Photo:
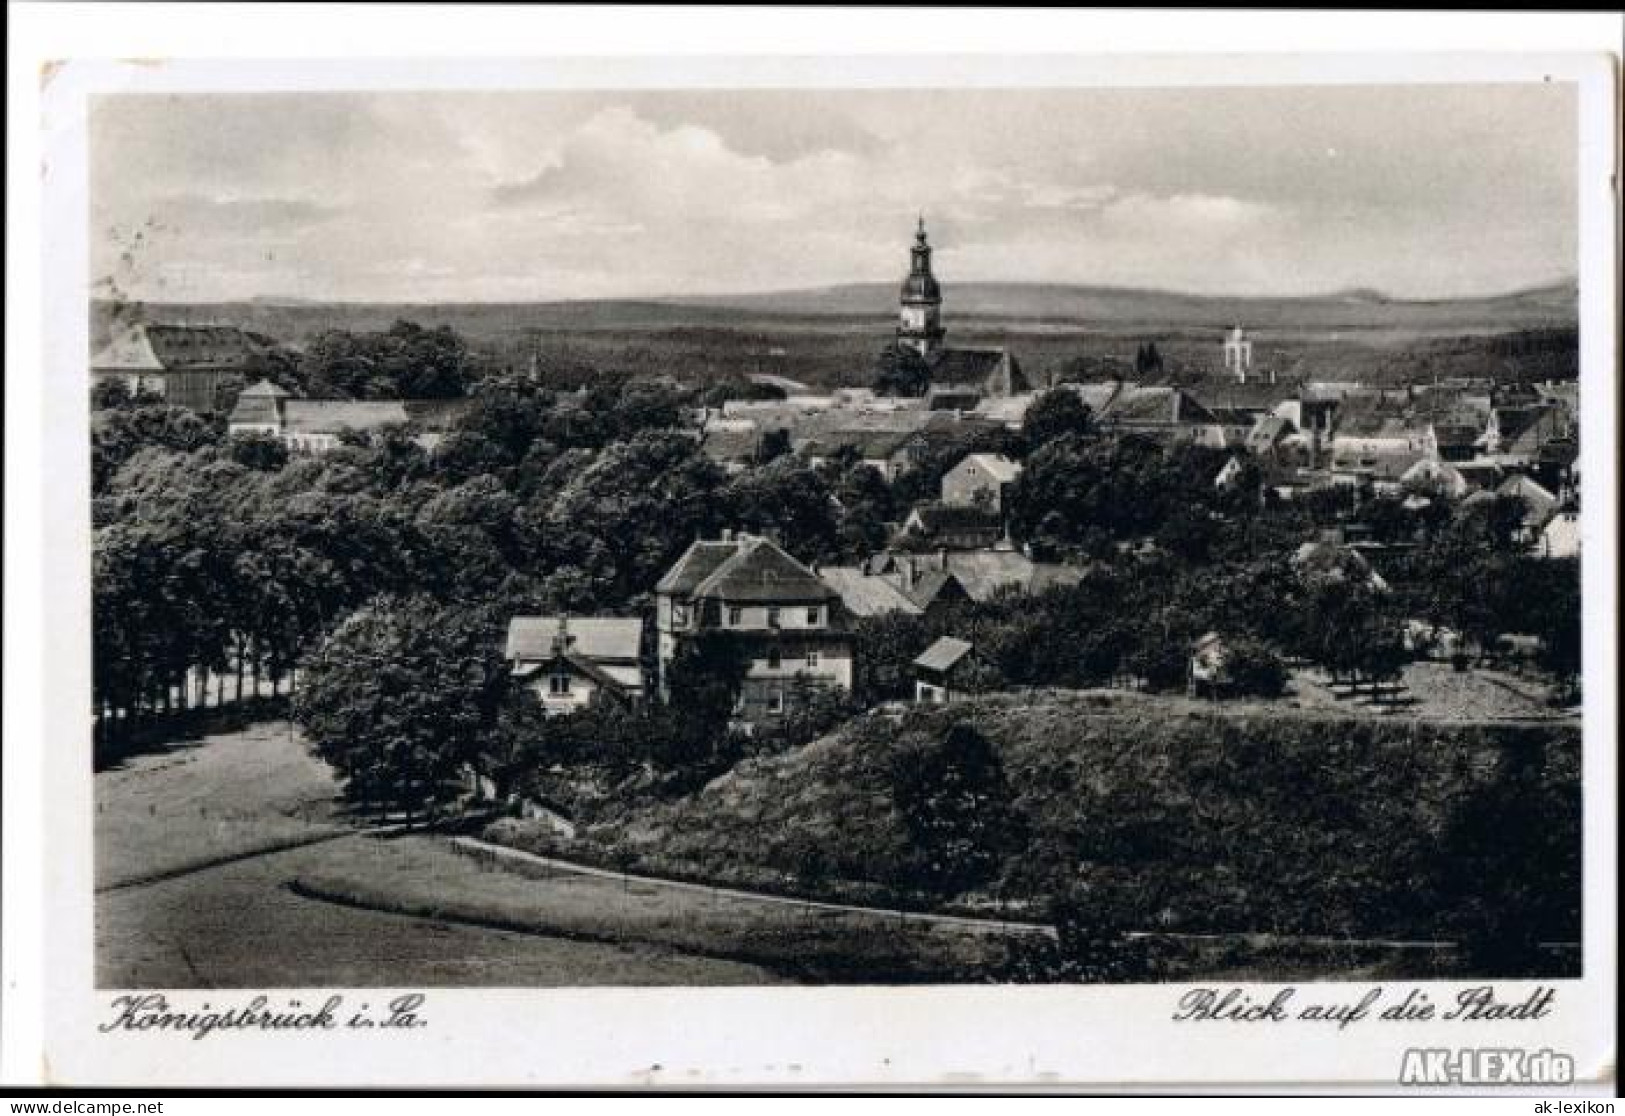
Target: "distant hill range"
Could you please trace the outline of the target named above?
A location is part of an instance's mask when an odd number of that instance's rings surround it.
[[[1252,328],[1402,327],[1410,326],[1481,329],[1488,324],[1513,329],[1537,325],[1571,325],[1577,320],[1578,284],[1573,281],[1486,297],[1436,300],[1395,299],[1368,288],[1306,297],[1210,296],[1149,289],[1022,283],[944,284],[944,316],[963,315],[1062,322],[1084,326],[1217,326],[1239,324]],[[897,296],[896,283],[865,283],[783,292],[661,300],[681,305],[769,314],[808,314],[857,316],[889,311]]]
[[[1239,323],[1251,330],[1393,330],[1430,334],[1478,333],[1575,326],[1578,312],[1578,284],[1569,282],[1493,296],[1444,300],[1403,300],[1365,289],[1297,298],[1194,295],[1156,290],[1043,284],[969,282],[945,285],[945,317],[951,330],[956,319],[986,326],[1137,332],[1225,328]],[[517,303],[362,303],[267,297],[220,303],[147,303],[139,309],[144,320],[181,324],[237,325],[297,344],[325,329],[378,330],[403,317],[426,325],[447,324],[475,339],[526,330],[665,330],[685,328],[747,329],[771,324],[823,330],[849,323],[879,324],[891,319],[898,285],[888,282],[739,295]],[[112,329],[112,306],[98,301],[92,305],[92,345],[104,343]]]

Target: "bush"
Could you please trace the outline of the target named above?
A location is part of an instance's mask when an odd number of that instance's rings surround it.
[[[920,890],[953,895],[990,880],[1006,858],[1026,842],[1026,822],[1012,806],[1010,792],[998,755],[984,736],[969,724],[955,723],[938,740],[927,738],[898,751],[892,766],[893,801],[905,824],[913,851],[911,882]]]
[[[1252,640],[1239,640],[1231,647],[1226,663],[1232,692],[1238,695],[1274,698],[1284,693],[1289,674],[1281,657],[1271,648]]]

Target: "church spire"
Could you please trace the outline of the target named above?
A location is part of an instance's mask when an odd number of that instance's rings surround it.
[[[900,315],[897,337],[898,343],[915,349],[920,355],[929,359],[941,349],[944,332],[940,322],[941,292],[931,268],[932,249],[929,243],[922,211],[918,216],[916,236],[910,251],[910,271],[904,281],[900,295]]]

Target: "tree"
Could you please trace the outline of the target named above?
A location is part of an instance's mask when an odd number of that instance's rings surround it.
[[[1027,824],[1014,807],[998,754],[984,736],[968,723],[954,723],[939,737],[928,736],[904,744],[893,760],[891,775],[893,800],[908,832],[912,853],[910,879],[921,890],[954,895],[990,880],[1004,860],[1025,845]]]
[[[289,453],[285,444],[276,436],[265,432],[235,433],[226,441],[226,450],[232,460],[248,468],[265,472],[277,471],[286,465],[289,459]]]
[[[608,596],[601,604],[625,601],[648,590],[696,537],[712,536],[726,521],[717,495],[725,480],[720,469],[700,453],[693,440],[675,432],[646,431],[625,442],[613,443],[597,454],[562,455],[549,470],[545,490],[553,494],[548,504],[522,509],[518,519],[548,564],[591,571],[608,585]]]
[[[1047,557],[1073,550],[1101,552],[1115,541],[1139,538],[1150,532],[1175,509],[1189,502],[1194,492],[1212,493],[1211,477],[1197,489],[1182,487],[1168,473],[1163,452],[1148,440],[1131,435],[1087,439],[1074,434],[1057,437],[1034,450],[1012,487],[1009,500],[1011,529],[1017,538],[1032,541]]]
[[[1254,640],[1236,639],[1231,642],[1225,660],[1225,670],[1232,692],[1242,696],[1277,697],[1284,692],[1288,678],[1285,666],[1279,655],[1270,648]]]
[[[780,427],[767,430],[762,435],[757,447],[754,464],[766,465],[790,454],[792,448],[788,429]]]
[[[1541,559],[1544,592],[1533,629],[1541,641],[1540,662],[1558,681],[1558,699],[1572,703],[1578,701],[1582,662],[1581,649],[1583,630],[1579,559]]]
[[[99,412],[92,426],[92,487],[94,492],[100,492],[124,463],[143,449],[155,447],[183,452],[189,452],[221,442],[224,435],[224,423],[217,419],[206,419],[186,408],[159,403]]]
[[[819,472],[797,457],[782,457],[768,464],[739,474],[722,489],[722,505],[729,510],[729,519],[746,530],[772,538],[789,552],[805,562],[821,563],[838,556],[838,508],[827,482]]]
[[[853,623],[854,660],[858,668],[855,688],[860,704],[867,705],[911,696],[913,687],[913,662],[925,649],[937,633],[924,617],[900,612],[889,612],[876,616],[860,618]]]
[[[1548,880],[1578,878],[1580,846],[1578,789],[1572,785],[1562,792],[1565,802],[1542,780],[1543,741],[1533,736],[1504,745],[1486,780],[1470,787],[1448,817],[1435,863],[1442,867],[1437,885],[1459,939],[1462,963],[1471,977],[1505,979],[1543,975],[1551,971],[1539,948],[1541,940],[1572,940],[1579,936],[1579,911],[1562,888],[1548,887]]]
[[[707,630],[682,640],[667,668],[668,706],[703,732],[721,728],[730,720],[748,665],[737,639],[731,632]]]
[[[476,763],[490,743],[509,680],[492,622],[472,611],[440,607],[425,597],[381,599],[353,613],[306,662],[303,683],[294,698],[294,715],[315,743],[318,753],[344,776],[346,795],[355,801],[387,804],[405,811],[409,821],[420,811],[434,812],[460,796],[457,780],[465,765]]]
[[[464,339],[448,326],[427,329],[411,321],[397,320],[387,331],[358,333],[340,330],[328,330],[313,338],[300,367],[305,386],[312,396],[366,399],[421,399],[461,397],[476,377],[478,371]]]
[[[1093,412],[1077,393],[1065,388],[1054,388],[1039,395],[1028,408],[1023,418],[1021,430],[1022,438],[1029,447],[1035,449],[1063,436],[1089,434],[1093,427]]]
[[[92,410],[103,410],[116,409],[130,405],[134,399],[134,395],[127,384],[122,379],[102,379],[93,382],[90,395]]]
[[[932,385],[930,367],[922,356],[912,347],[895,342],[884,346],[877,358],[872,387],[877,395],[892,397],[923,397]]]

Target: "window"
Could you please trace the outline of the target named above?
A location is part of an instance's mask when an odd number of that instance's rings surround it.
[[[780,650],[776,647],[771,647],[767,653],[767,664],[770,669],[780,669],[782,660]]]
[[[814,606],[807,609],[806,620],[808,626],[819,626],[822,622],[822,606]]]
[[[688,607],[684,604],[674,603],[672,607],[672,617],[674,626],[681,627],[686,627],[688,624]]]
[[[568,696],[571,691],[571,676],[564,672],[558,672],[549,677],[549,688],[551,696]]]
[[[806,656],[806,662],[809,669],[817,669],[821,663],[821,657],[820,652],[816,649],[809,649]]]
[[[769,695],[768,704],[768,712],[772,714],[781,714],[784,710],[784,696],[782,692],[775,691]]]
[[[737,606],[729,606],[727,610],[727,615],[726,622],[728,627],[737,627],[742,625],[743,621],[743,609]]]
[[[777,607],[770,607],[768,610],[768,626],[775,628],[780,627],[781,609]]]

